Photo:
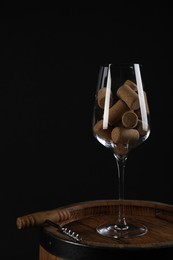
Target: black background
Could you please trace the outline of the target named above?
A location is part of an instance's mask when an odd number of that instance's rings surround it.
[[[38,229],[17,230],[15,219],[19,216],[43,210],[47,210],[75,202],[99,199],[112,199],[117,197],[117,174],[115,160],[111,153],[94,139],[91,129],[92,112],[99,65],[105,62],[129,61],[142,63],[145,75],[145,81],[148,88],[148,97],[151,115],[151,134],[147,141],[130,154],[127,164],[125,180],[125,197],[129,199],[138,199],[156,201],[173,204],[172,179],[172,102],[173,66],[172,15],[170,6],[162,3],[142,4],[138,1],[123,1],[111,7],[107,2],[102,6],[78,6],[54,7],[42,6],[34,9],[24,5],[0,8],[0,119],[0,169],[1,177],[0,202],[1,212],[0,216],[1,230],[0,257],[4,259],[38,259]]]

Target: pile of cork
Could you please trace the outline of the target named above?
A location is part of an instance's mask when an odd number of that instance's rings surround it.
[[[103,129],[103,118],[96,122],[93,129],[95,134],[101,138],[108,142],[113,142],[114,146],[115,152],[120,155],[126,154],[131,146],[135,144],[141,137],[146,135],[148,129],[143,130],[142,124],[141,113],[138,93],[137,89],[137,85],[133,82],[127,79],[124,84],[119,87],[116,92],[116,101],[111,92],[110,94],[109,101],[108,124],[106,128],[107,129]],[[107,88],[103,87],[99,89],[98,94],[97,102],[98,108],[102,110],[102,114],[103,116],[105,104],[106,90]],[[144,96],[145,100],[146,113],[149,114],[149,111],[146,97],[146,93],[143,91]]]

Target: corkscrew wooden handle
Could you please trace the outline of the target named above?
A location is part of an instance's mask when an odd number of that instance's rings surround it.
[[[22,229],[27,228],[34,227],[42,225],[45,221],[46,219],[50,219],[51,221],[58,222],[64,221],[69,219],[70,217],[70,211],[69,211],[65,209],[52,209],[54,210],[43,211],[37,212],[22,216],[17,217],[16,222],[17,227],[18,229]]]

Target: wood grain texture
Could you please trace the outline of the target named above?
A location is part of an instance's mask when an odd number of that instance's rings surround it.
[[[130,201],[128,200],[123,202],[125,206],[125,211],[127,222],[132,221],[135,223],[139,222],[147,226],[148,230],[147,234],[141,237],[133,238],[113,239],[104,237],[100,235],[95,231],[97,226],[110,222],[116,222],[118,210],[119,201],[114,200],[110,200],[106,201],[93,201],[80,203],[71,205],[66,208],[70,213],[70,219],[65,219],[59,222],[62,226],[65,225],[70,229],[75,231],[83,238],[83,242],[85,245],[92,246],[124,248],[149,248],[156,247],[173,246],[173,206],[157,202],[143,201]],[[56,228],[50,227],[45,227],[45,230],[57,236],[58,236]],[[72,240],[63,235],[64,239]]]
[[[68,210],[64,209],[54,209],[52,210],[46,211],[42,211],[33,213],[23,216],[17,218],[16,220],[16,224],[18,229],[22,229],[26,228],[39,226],[43,224],[47,218],[48,219],[49,219],[56,222],[60,222],[66,220],[70,218],[70,213]]]
[[[74,253],[77,249],[80,260],[80,249],[82,254],[86,250],[85,254],[91,250],[98,250],[106,252],[105,250],[122,251],[139,251],[143,250],[146,251],[169,249],[173,249],[173,205],[170,205],[158,202],[149,201],[127,200],[123,201],[113,200],[97,200],[93,201],[81,202],[72,204],[53,210],[42,212],[38,212],[24,216],[18,217],[17,224],[18,228],[34,227],[41,227],[40,243],[40,247],[44,248],[44,253],[41,248],[41,256],[40,260],[49,260],[49,257],[45,258],[44,254],[49,253],[52,257],[50,260],[64,259],[68,250]],[[148,231],[144,236],[133,238],[125,238],[119,239],[104,237],[96,232],[96,228],[100,225],[111,222],[111,223],[115,223],[118,215],[118,209],[119,203],[124,203],[127,222],[132,221],[135,223],[141,223],[148,227]],[[48,218],[62,226],[65,226],[79,234],[82,239],[81,243],[74,240],[58,230],[54,226],[45,225],[44,221]],[[56,257],[62,257],[60,258],[54,258]],[[75,259],[72,256],[71,259]]]
[[[64,259],[57,257],[59,256],[55,256],[51,254],[47,251],[41,246],[39,248],[39,260],[62,260]]]

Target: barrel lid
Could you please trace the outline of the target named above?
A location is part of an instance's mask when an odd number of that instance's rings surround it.
[[[42,247],[52,254],[67,259],[105,259],[109,255],[108,259],[115,258],[115,256],[126,256],[130,253],[141,256],[145,254],[151,256],[152,252],[156,257],[156,251],[159,256],[163,253],[164,255],[170,252],[173,252],[173,206],[168,204],[150,201],[126,200],[123,202],[125,206],[125,212],[127,220],[131,220],[142,223],[147,226],[148,232],[143,236],[135,238],[126,238],[120,239],[104,237],[96,232],[96,227],[104,223],[109,222],[113,223],[116,220],[118,212],[119,200],[98,200],[94,201],[89,201],[76,203],[59,208],[59,215],[61,211],[61,220],[58,216],[58,224],[62,227],[66,227],[78,234],[82,239],[81,241],[77,241],[58,230],[54,227],[49,225],[40,227],[40,233],[39,240]]]

